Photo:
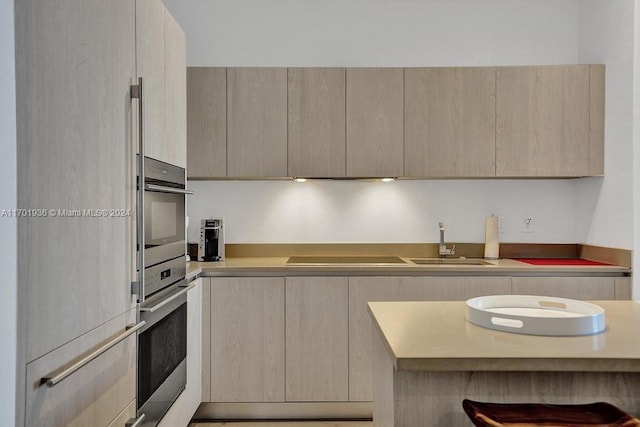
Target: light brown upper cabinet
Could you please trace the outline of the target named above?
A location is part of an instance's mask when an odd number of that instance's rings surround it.
[[[403,175],[403,68],[348,68],[346,74],[346,151],[347,177],[394,177]]]
[[[287,68],[227,68],[227,177],[287,177]]]
[[[492,67],[463,67],[459,68],[405,68],[404,130],[404,157],[405,177],[495,177],[495,85],[496,69]]]
[[[227,150],[226,143],[226,68],[204,67],[188,67],[187,72],[187,89],[188,93],[187,116],[187,174],[189,178],[202,178],[225,177],[226,173]]]
[[[288,73],[288,176],[315,177],[344,177],[346,172],[345,161],[345,68],[289,68]]]
[[[189,149],[189,178],[224,178],[339,177],[480,178],[522,177],[531,178],[592,176],[604,174],[604,121],[605,69],[603,65],[555,65],[551,66],[391,68],[227,68],[225,81],[224,69],[196,68],[189,72],[188,127]]]
[[[136,0],[136,38],[137,72],[143,79],[143,106],[145,155],[158,160],[183,167],[186,167],[186,52],[186,43],[185,34],[160,0]]]
[[[534,177],[566,177],[596,175],[602,173],[602,150],[603,138],[602,127],[604,94],[600,88],[604,85],[604,66],[596,66],[591,74],[591,65],[561,65],[553,66],[497,67],[497,87],[496,110],[497,119],[496,144],[496,172],[499,177],[521,176]]]
[[[187,134],[186,125],[186,39],[184,31],[165,7],[164,28],[165,36],[164,40],[165,50],[164,60],[165,64],[165,78],[164,82],[165,100],[165,132],[164,136],[167,162],[186,168],[187,164],[186,151]]]
[[[165,15],[163,3],[159,0],[136,0],[136,34],[135,41],[137,74],[143,78],[143,107],[145,155],[158,160],[168,162],[168,154],[164,144],[165,98],[165,32],[164,23]]]

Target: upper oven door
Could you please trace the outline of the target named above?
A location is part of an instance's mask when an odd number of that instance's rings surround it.
[[[144,202],[145,224],[144,230],[145,250],[145,268],[156,264],[185,255],[186,248],[185,243],[185,194],[153,190],[146,190],[144,194]]]

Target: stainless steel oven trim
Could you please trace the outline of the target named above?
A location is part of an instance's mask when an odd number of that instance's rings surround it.
[[[156,426],[176,400],[185,389],[187,370],[187,360],[185,358],[141,407],[138,411],[138,416],[145,415],[145,418],[140,427],[145,427]],[[181,391],[175,394],[175,390],[182,386]],[[162,404],[158,404],[159,400]]]
[[[186,260],[185,256],[186,252],[186,241],[184,240],[173,242],[145,249],[145,268],[147,269],[153,266],[175,258],[182,257],[186,267]]]
[[[145,307],[140,309],[141,312],[148,313],[152,313],[157,311],[163,307],[171,303],[187,292],[195,286],[195,284],[191,285],[188,285],[184,287],[181,286],[178,291],[175,291],[172,295],[165,298],[160,302],[152,306]]]
[[[185,189],[185,169],[179,166],[174,165],[151,158],[145,156],[145,179],[146,177],[145,185],[150,181],[154,181],[155,183],[164,182],[168,183],[177,188]]]
[[[144,188],[148,191],[152,191],[172,193],[179,194],[188,195],[192,195],[193,191],[170,187],[163,186],[152,184],[146,184]]]
[[[185,357],[174,370],[139,408],[137,412],[138,417],[145,416],[141,426],[156,426],[185,388],[186,382],[186,374],[187,358]],[[140,319],[147,323],[138,331],[140,336],[155,325],[164,320],[167,316],[187,302],[187,293],[194,285],[187,285],[186,279],[181,281],[149,298],[140,306]],[[189,333],[185,324],[185,333]],[[187,347],[187,355],[189,350]]]
[[[139,330],[139,334],[143,334],[147,330],[159,322],[165,317],[187,301],[186,288],[186,279],[146,299],[144,303],[140,305],[140,319],[146,321],[146,325]]]
[[[178,256],[178,257],[145,269],[145,290],[147,296],[152,294],[168,286],[177,281],[185,278],[186,274],[186,263],[183,256]],[[162,278],[162,274],[168,272],[168,277]]]

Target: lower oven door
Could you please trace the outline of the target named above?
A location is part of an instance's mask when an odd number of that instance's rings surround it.
[[[186,293],[189,287],[175,285],[145,301],[141,306],[140,311],[141,320],[147,321],[145,327],[141,329],[138,338],[138,381],[137,390],[138,416],[145,414],[143,426],[155,426],[164,415],[186,386],[187,324],[187,297]]]

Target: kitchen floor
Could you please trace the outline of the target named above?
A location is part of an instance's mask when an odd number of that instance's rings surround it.
[[[282,426],[287,427],[372,427],[373,423],[370,421],[266,421],[264,422],[201,422],[191,423],[188,427],[217,427],[221,426],[234,427],[278,427]]]

